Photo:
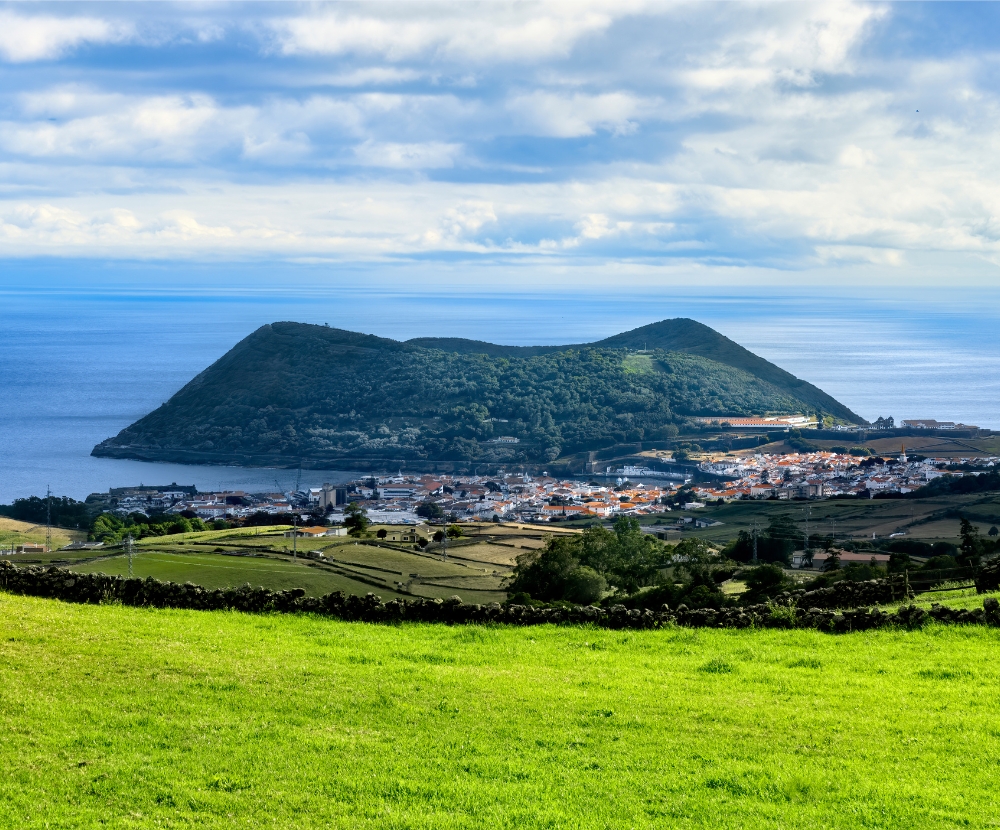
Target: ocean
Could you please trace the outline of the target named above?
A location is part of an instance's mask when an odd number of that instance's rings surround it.
[[[512,344],[539,344],[589,341],[669,317],[692,316],[790,372],[815,384],[868,419],[931,417],[1000,428],[1000,305],[995,294],[907,292],[905,300],[873,291],[863,295],[816,288],[618,288],[614,292],[586,290],[462,289],[396,288],[350,280],[271,284],[259,277],[244,285],[169,280],[138,286],[122,279],[84,288],[69,279],[0,280],[0,502],[51,491],[82,500],[88,493],[131,484],[193,484],[202,489],[287,489],[295,483],[297,471],[161,464],[91,458],[91,448],[154,408],[258,326],[281,319],[318,323],[402,339],[418,336],[459,336]],[[350,471],[302,471],[302,486],[352,478]]]

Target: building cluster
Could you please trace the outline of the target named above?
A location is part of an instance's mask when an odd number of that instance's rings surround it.
[[[643,468],[628,467],[604,484],[516,474],[500,474],[492,476],[405,475],[362,478],[345,484],[326,484],[288,493],[254,493],[235,491],[200,493],[193,487],[158,487],[120,488],[112,494],[93,494],[89,500],[123,516],[136,512],[151,516],[157,514],[193,514],[204,520],[243,519],[256,514],[321,514],[333,522],[341,520],[347,505],[355,501],[364,507],[371,522],[381,524],[409,525],[423,522],[432,503],[435,515],[461,521],[492,520],[495,515],[505,521],[539,522],[575,517],[613,518],[619,515],[640,515],[669,511],[663,501],[678,490],[684,480],[642,483],[631,479],[664,475]]]
[[[693,491],[699,498],[712,500],[763,499],[827,498],[842,495],[862,496],[882,492],[909,493],[925,485],[934,478],[944,475],[978,474],[979,471],[957,472],[943,470],[945,466],[975,464],[985,470],[993,468],[1000,460],[994,457],[957,459],[928,458],[917,461],[907,458],[905,452],[895,459],[867,458],[829,452],[813,452],[782,455],[757,454],[743,458],[727,457],[703,461],[700,466],[703,472],[728,478],[723,484],[696,486]]]
[[[605,481],[560,480],[553,477],[502,473],[491,476],[464,476],[419,474],[369,477],[342,484],[326,484],[289,493],[232,491],[200,493],[192,486],[122,488],[87,499],[119,514],[192,514],[204,520],[247,518],[258,513],[322,517],[337,524],[352,501],[361,504],[374,524],[415,525],[429,518],[463,521],[497,519],[532,523],[575,518],[613,519],[620,515],[637,516],[670,512],[672,503],[690,512],[713,502],[741,499],[820,499],[843,495],[865,496],[881,492],[908,493],[943,475],[974,475],[1000,464],[1000,458],[908,459],[904,453],[895,459],[867,458],[829,452],[778,455],[720,456],[700,462],[701,472],[716,482],[694,483],[680,474],[627,466],[602,477]],[[943,469],[954,465],[977,468],[964,471]],[[678,518],[678,525],[697,520]]]
[[[239,491],[199,492],[195,486],[171,484],[163,486],[142,485],[128,488],[112,488],[108,493],[92,494],[87,498],[87,503],[101,510],[106,510],[122,516],[138,513],[149,515],[191,513],[206,521],[221,518],[244,518],[258,512],[273,514],[288,513],[293,510],[293,500],[290,494],[274,492],[253,494]]]
[[[640,515],[668,511],[663,501],[681,487],[679,482],[649,483],[633,482],[620,477],[605,484],[516,474],[500,474],[492,476],[404,475],[363,480],[343,488],[324,487],[311,489],[308,494],[309,501],[336,517],[351,500],[362,503],[371,521],[388,524],[407,524],[422,521],[417,509],[422,505],[434,504],[443,516],[452,516],[459,520],[492,520],[494,516],[506,521],[537,522],[576,517],[611,518],[621,515]]]

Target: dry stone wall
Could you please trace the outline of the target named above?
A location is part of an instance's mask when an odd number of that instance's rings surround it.
[[[794,601],[810,598],[810,594],[784,596],[784,602],[716,610],[660,607],[657,611],[628,609],[618,604],[607,609],[592,606],[556,607],[466,603],[456,596],[449,599],[397,599],[386,602],[374,594],[359,596],[336,592],[320,597],[307,597],[302,589],[275,591],[249,586],[211,590],[189,583],[184,584],[100,574],[79,574],[59,567],[19,567],[0,561],[0,588],[9,592],[81,603],[116,603],[138,607],[204,610],[234,610],[251,613],[313,613],[347,621],[393,623],[406,621],[454,624],[490,624],[525,625],[556,624],[589,625],[611,629],[654,629],[669,625],[721,628],[810,628],[837,633],[892,627],[918,628],[931,618],[940,622],[1000,626],[1000,605],[995,598],[986,598],[982,609],[960,610],[934,605],[929,611],[910,605],[889,614],[874,607],[839,611]]]

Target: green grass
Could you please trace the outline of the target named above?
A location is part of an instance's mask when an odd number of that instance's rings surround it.
[[[276,590],[303,588],[308,596],[320,596],[335,591],[361,595],[373,592],[387,600],[401,595],[385,587],[379,587],[346,577],[323,568],[311,566],[301,559],[295,562],[278,559],[240,557],[206,553],[172,553],[145,550],[133,557],[133,575],[143,578],[151,576],[161,580],[181,583],[190,582],[212,589],[240,586],[247,583]],[[91,573],[128,574],[128,564],[125,555],[69,567],[73,571]]]
[[[931,627],[921,632],[883,631],[834,637],[810,631],[669,630],[625,633],[578,628],[504,628],[349,624],[305,616],[257,616],[76,605],[0,594],[0,827],[591,828],[633,827],[772,828],[939,828],[996,826],[1000,783],[1000,710],[997,705],[999,631],[980,627]]]

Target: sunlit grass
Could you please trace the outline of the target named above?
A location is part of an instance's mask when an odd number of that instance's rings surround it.
[[[984,827],[996,823],[1000,719],[997,697],[999,631],[983,627],[931,627],[921,632],[886,631],[837,636],[808,631],[667,630],[625,633],[581,628],[507,628],[348,624],[306,616],[257,616],[76,605],[0,594],[0,826],[9,827],[543,827],[702,827],[709,828]]]

